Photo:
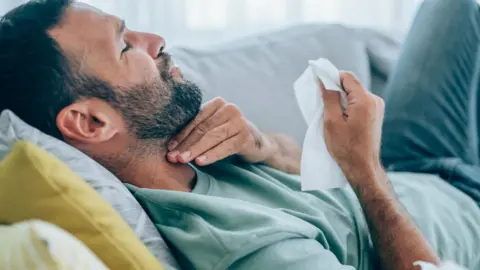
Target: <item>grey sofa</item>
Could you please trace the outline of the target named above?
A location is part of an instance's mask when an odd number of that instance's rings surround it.
[[[195,82],[205,91],[205,101],[218,95],[238,105],[246,117],[265,131],[286,133],[294,138],[301,144],[306,130],[306,125],[297,106],[293,90],[293,83],[307,67],[307,61],[321,57],[327,58],[340,69],[353,71],[368,89],[377,94],[381,95],[388,76],[399,54],[400,44],[398,40],[371,30],[350,28],[339,25],[301,25],[273,32],[247,37],[230,42],[205,48],[197,48],[192,44],[187,48],[173,48],[170,52],[186,77]]]

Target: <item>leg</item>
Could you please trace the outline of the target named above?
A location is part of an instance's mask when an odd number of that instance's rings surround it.
[[[382,159],[386,166],[400,162],[451,157],[458,158],[469,164],[478,164],[477,127],[477,99],[478,79],[480,71],[480,14],[478,6],[474,0],[425,0],[420,9],[405,43],[396,69],[393,73],[385,93],[386,113],[383,136]]]

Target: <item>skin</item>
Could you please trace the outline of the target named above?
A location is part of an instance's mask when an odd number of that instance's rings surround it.
[[[291,139],[278,135],[268,135],[259,131],[255,126],[244,118],[238,107],[220,98],[204,103],[198,116],[179,134],[170,143],[170,149],[161,148],[154,154],[145,155],[145,149],[150,147],[129,132],[122,115],[105,101],[97,99],[84,99],[65,107],[57,117],[57,125],[67,142],[91,156],[115,173],[123,181],[141,187],[190,191],[195,183],[195,171],[187,164],[194,161],[200,166],[208,165],[231,155],[237,155],[246,162],[261,163],[292,173],[298,173],[300,166],[299,158],[301,150]],[[164,66],[163,59],[158,53],[166,46],[165,40],[157,35],[132,31],[127,27],[120,33],[122,22],[119,18],[106,14],[86,4],[74,3],[67,11],[60,25],[50,30],[49,34],[56,40],[64,51],[78,62],[80,71],[97,77],[113,85],[124,88],[152,81],[159,78],[158,66]],[[172,69],[171,76],[181,83],[183,79],[180,69]],[[166,143],[159,141],[158,146]]]
[[[403,270],[408,269],[420,269],[420,267],[412,265],[417,261],[425,261],[435,264],[439,264],[439,259],[426,240],[395,197],[380,161],[380,152],[381,134],[384,111],[384,104],[382,99],[366,91],[356,77],[350,73],[341,73],[342,84],[347,94],[348,106],[347,111],[342,111],[339,92],[333,91],[326,91],[320,82],[320,86],[325,105],[324,118],[325,138],[328,150],[341,167],[359,200],[368,223],[371,236],[379,257],[381,269]]]
[[[298,173],[301,150],[286,136],[262,133],[242,115],[238,107],[218,97],[204,104],[195,119],[182,131],[170,141],[158,142],[158,145],[169,145],[152,153],[145,151],[148,146],[129,132],[121,113],[104,101],[97,99],[82,99],[64,108],[57,117],[57,125],[67,142],[94,158],[112,171],[123,181],[140,187],[156,189],[166,189],[189,192],[195,184],[195,173],[186,163],[195,162],[202,167],[235,154],[246,162],[256,163],[260,162],[287,172]],[[353,75],[345,72],[342,76],[342,83],[348,95],[349,106],[345,113],[341,110],[339,94],[334,91],[326,91],[321,87],[325,105],[325,137],[329,151],[341,167],[358,197],[370,226],[370,230],[383,269],[415,269],[412,262],[420,260],[438,264],[438,258],[395,198],[379,159],[382,120],[384,111],[381,99],[367,92]],[[113,85],[126,87],[153,80],[159,77],[157,66],[165,64],[159,54],[165,46],[165,40],[157,35],[132,31],[127,28],[120,34],[121,20],[84,4],[77,3],[69,8],[61,24],[50,30],[50,34],[67,54],[77,60],[81,71],[95,76]],[[179,69],[172,69],[172,78],[181,82],[183,78]]]

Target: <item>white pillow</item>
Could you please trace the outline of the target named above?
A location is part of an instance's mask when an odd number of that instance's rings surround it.
[[[179,269],[178,264],[164,241],[144,210],[118,178],[92,159],[83,153],[67,144],[57,139],[47,135],[27,124],[20,119],[9,110],[4,110],[0,116],[0,161],[10,152],[10,150],[17,140],[26,140],[36,145],[57,157],[65,163],[69,168],[80,176],[98,192],[106,201],[110,203],[113,207],[130,226],[158,260],[162,262],[166,269]]]
[[[71,234],[56,226],[46,222],[33,220],[16,224],[12,226],[0,226],[0,238],[3,242],[0,246],[0,268],[5,270],[42,269],[71,270],[89,269],[104,270],[108,269],[99,258],[80,241]]]

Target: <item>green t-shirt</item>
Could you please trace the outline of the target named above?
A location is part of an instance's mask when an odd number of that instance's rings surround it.
[[[131,191],[147,212],[160,232],[171,246],[181,265],[187,269],[259,269],[266,270],[291,269],[324,270],[373,269],[376,256],[361,207],[351,188],[339,189],[328,191],[301,192],[299,178],[264,166],[220,162],[209,167],[197,169],[197,183],[192,193],[137,188],[129,185]],[[452,260],[471,269],[480,269],[480,210],[473,200],[434,175],[403,173],[390,173],[389,176],[398,198],[443,260]]]

